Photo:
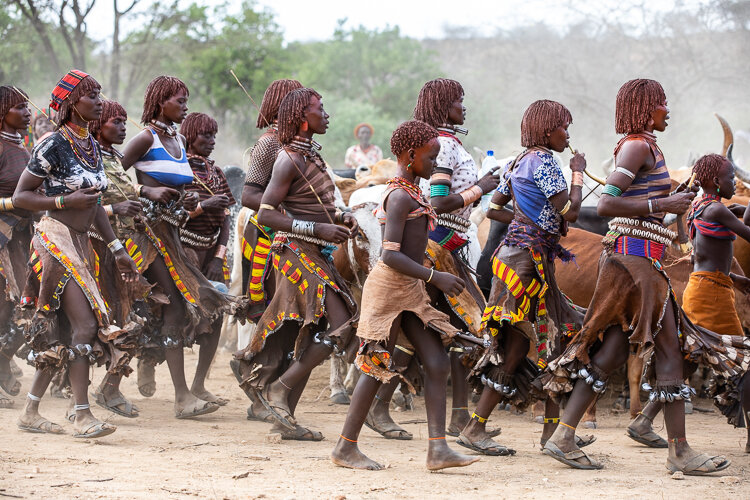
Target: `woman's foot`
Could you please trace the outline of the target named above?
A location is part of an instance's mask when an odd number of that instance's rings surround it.
[[[0,371],[0,387],[11,396],[15,396],[19,394],[21,386],[20,382],[13,373],[8,363],[4,363],[5,366]]]
[[[710,456],[704,453],[697,452],[691,448],[686,441],[681,441],[676,444],[673,442],[669,442],[669,455],[667,460],[666,467],[672,473],[679,471],[686,475],[705,475],[720,471],[728,468],[731,463],[725,456]]]
[[[260,391],[256,393],[259,399],[277,422],[291,430],[295,430],[296,421],[288,405],[288,397],[290,390],[281,383],[279,379],[266,388],[265,391]]]
[[[228,399],[216,396],[204,388],[192,388],[191,393],[197,398],[206,401],[214,403],[220,406],[225,406],[229,403]]]
[[[129,418],[135,418],[139,416],[139,409],[124,397],[120,391],[118,386],[111,383],[107,383],[103,381],[93,396],[97,405],[114,413]]]
[[[77,412],[76,418],[74,424],[74,438],[94,438],[103,437],[113,433],[116,431],[116,426],[107,423],[99,420],[89,411]]]
[[[387,439],[405,440],[409,440],[413,439],[413,435],[393,421],[389,409],[389,403],[380,401],[376,399],[375,402],[369,411],[364,424],[369,428],[377,432]]]
[[[342,467],[367,470],[383,470],[384,466],[370,459],[359,451],[357,444],[347,441],[340,437],[334,449],[331,454],[331,459],[334,464]]]
[[[188,395],[182,398],[176,400],[174,405],[175,415],[176,419],[181,419],[190,418],[214,412],[219,409],[219,405],[197,398],[188,392]]]
[[[560,424],[544,446],[543,452],[547,455],[569,466],[574,468],[590,470],[602,468],[601,464],[593,460],[577,446],[576,439],[575,430],[561,425]]]
[[[156,393],[155,367],[156,366],[139,358],[137,365],[137,380],[139,392],[145,397],[151,397]]]
[[[667,442],[653,431],[652,421],[642,413],[639,413],[630,423],[626,430],[626,434],[635,441],[651,448],[667,448]]]
[[[0,409],[5,409],[12,408],[14,405],[14,401],[11,399],[6,397],[1,394],[0,395]]]
[[[24,412],[18,419],[17,424],[18,428],[27,432],[38,433],[63,434],[64,432],[63,428],[59,425],[48,420],[35,412]]]
[[[427,457],[426,464],[427,469],[433,471],[453,467],[462,467],[467,466],[480,460],[480,458],[466,455],[456,452],[449,448],[444,438],[439,440],[430,441]]]

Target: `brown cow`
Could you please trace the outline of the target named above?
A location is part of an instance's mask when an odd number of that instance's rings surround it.
[[[598,261],[602,250],[601,242],[602,236],[575,228],[571,228],[567,236],[561,241],[562,245],[575,254],[578,267],[573,262],[557,264],[555,274],[559,287],[576,304],[582,307],[588,307],[596,285]],[[692,265],[689,257],[680,257],[677,251],[669,249],[663,261],[664,267],[669,277],[679,305],[682,301],[682,296],[692,270]],[[643,361],[632,354],[628,361],[628,376],[631,400],[630,413],[634,418],[642,408],[639,397],[640,381],[643,368]],[[735,297],[735,306],[744,329],[750,329],[750,296],[737,291]],[[743,275],[743,271],[735,259],[732,265],[732,272]]]

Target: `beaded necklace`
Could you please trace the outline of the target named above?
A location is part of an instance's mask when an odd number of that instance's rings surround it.
[[[218,173],[216,168],[214,166],[215,161],[200,155],[192,154],[187,154],[188,160],[198,160],[198,162],[193,161],[193,164],[200,163],[204,166],[206,172],[193,171],[194,176],[205,183],[214,191],[220,187],[221,187],[221,178]]]
[[[96,170],[98,166],[100,158],[93,138],[90,134],[88,136],[89,148],[86,148],[74,138],[74,132],[69,128],[69,124],[66,124],[59,129],[60,133],[68,142],[76,157],[80,162],[91,170]]]
[[[88,123],[82,127],[75,124],[69,121],[66,125],[71,134],[78,139],[85,140],[89,138],[89,134]]]
[[[177,134],[177,128],[173,125],[168,125],[158,120],[150,120],[149,126],[155,129],[159,132],[163,133],[169,137],[175,137]]]
[[[434,208],[427,200],[420,188],[412,182],[400,176],[396,176],[388,180],[386,184],[388,186],[396,186],[401,188],[424,209],[424,214],[428,217],[430,228],[434,228],[434,221],[438,218]]]
[[[318,143],[311,139],[298,136],[294,136],[290,143],[286,145],[287,148],[302,155],[306,161],[314,163],[321,171],[326,172],[326,166],[321,156],[317,151],[322,148]]]

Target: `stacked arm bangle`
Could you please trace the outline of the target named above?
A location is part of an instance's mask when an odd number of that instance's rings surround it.
[[[314,237],[315,222],[311,221],[298,220],[296,219],[292,221],[292,233],[308,236]]]
[[[583,186],[583,174],[584,173],[575,171],[576,172],[572,172],[572,183],[571,181],[572,186],[576,186],[581,187]]]
[[[0,198],[0,211],[9,211],[14,209],[14,204],[13,206],[12,198],[8,197],[4,198]]]
[[[489,209],[496,210],[502,210],[503,208],[502,206],[496,203],[492,202],[490,202],[489,205]]]
[[[569,210],[571,206],[571,202],[569,199],[559,213],[562,215],[565,215]]]
[[[622,195],[622,190],[618,187],[611,184],[606,184],[603,189],[602,194],[606,194],[614,197],[618,197]]]
[[[65,208],[64,200],[64,196],[61,195],[55,198],[55,205],[57,209],[62,210]]]
[[[227,246],[223,245],[219,245],[215,254],[215,258],[218,258],[222,260],[226,257],[227,250]]]
[[[480,198],[483,194],[482,189],[478,185],[474,185],[469,188],[459,193],[464,201],[463,207],[468,206],[472,204]]]
[[[108,205],[104,205],[103,208],[107,216],[114,216],[113,205],[109,204]]]
[[[276,207],[273,206],[269,204],[263,203],[262,202],[259,206],[259,211],[262,210],[272,210],[270,211],[276,210]]]

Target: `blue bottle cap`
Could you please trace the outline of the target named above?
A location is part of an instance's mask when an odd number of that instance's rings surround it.
[[[488,150],[487,152],[487,156],[494,156],[494,151],[492,150]]]

